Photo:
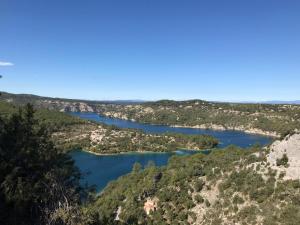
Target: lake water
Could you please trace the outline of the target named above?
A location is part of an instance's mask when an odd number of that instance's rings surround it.
[[[91,185],[96,185],[99,191],[105,187],[108,182],[114,180],[123,175],[131,171],[132,167],[135,162],[139,162],[144,166],[150,161],[152,161],[159,166],[165,165],[170,157],[175,154],[194,154],[194,151],[186,151],[184,150],[171,153],[133,153],[113,155],[100,156],[81,151],[75,151],[71,153],[76,165],[78,166],[81,172],[85,174],[85,180],[83,181]],[[110,118],[93,113],[70,113],[73,115],[85,119],[103,123],[110,125],[114,125],[121,128],[131,128],[140,129],[147,133],[155,133],[174,132],[188,134],[207,134],[216,137],[220,142],[219,147],[225,147],[232,144],[242,147],[248,147],[254,144],[266,145],[272,141],[272,139],[265,136],[249,134],[237,131],[218,131],[201,129],[172,127],[161,125],[144,124],[125,120]]]
[[[92,185],[96,185],[97,190],[100,191],[111,181],[116,179],[121,176],[130,172],[134,163],[138,162],[144,166],[146,166],[149,161],[153,161],[157,166],[162,166],[167,164],[169,157],[175,154],[189,154],[189,152],[184,151],[180,151],[172,153],[134,153],[110,155],[100,156],[101,155],[96,155],[82,151],[74,151],[70,153],[72,157],[75,160],[75,164],[79,167],[80,171],[84,174],[84,181],[82,182]]]

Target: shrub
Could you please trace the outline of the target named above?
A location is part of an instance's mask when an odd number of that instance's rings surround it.
[[[196,195],[195,197],[195,201],[198,203],[203,203],[204,202],[204,198],[200,195]]]
[[[203,188],[203,187],[205,184],[206,183],[202,180],[198,180],[195,182],[195,186],[194,187],[196,192],[200,192]]]
[[[206,207],[210,207],[212,205],[210,203],[206,198],[205,203]]]
[[[235,195],[232,201],[234,205],[235,204],[243,204],[244,203],[244,199],[239,196],[240,195]]]
[[[276,165],[279,166],[289,167],[288,166],[288,158],[286,154],[283,154],[283,155],[281,159],[277,159],[276,161]]]

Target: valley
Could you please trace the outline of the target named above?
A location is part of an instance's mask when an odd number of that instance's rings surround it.
[[[147,134],[140,130],[120,128],[82,119],[58,111],[41,108],[40,109],[38,104],[36,114],[39,121],[45,126],[46,126],[52,135],[52,138],[57,147],[65,151],[69,151],[75,149],[82,149],[97,154],[111,154],[125,152],[141,152],[148,151],[157,152],[174,151],[177,149],[190,149],[197,150],[215,148],[218,144],[218,140],[211,136],[207,135],[187,135],[171,133],[155,134]],[[18,108],[10,103],[0,102],[0,115],[4,115],[8,116],[14,112],[17,112]]]
[[[201,224],[205,225],[226,224],[283,224],[294,225],[300,218],[298,214],[300,209],[297,200],[300,195],[299,173],[300,169],[297,106],[245,105],[236,105],[234,110],[228,111],[229,103],[217,108],[215,104],[196,101],[182,102],[166,102],[123,104],[79,102],[71,100],[40,100],[29,100],[34,106],[36,120],[49,131],[51,140],[59,151],[72,157],[75,164],[86,177],[82,182],[87,182],[91,185],[95,185],[99,194],[86,205],[78,207],[76,218],[86,225],[97,224]],[[270,136],[264,136],[242,132],[236,127],[225,127],[225,124],[240,124],[241,115],[245,119],[243,123],[250,123],[250,118],[257,117],[252,122],[267,117],[275,123],[273,133],[254,131]],[[0,114],[4,121],[10,118],[28,99],[24,100],[15,97],[0,102]],[[200,125],[203,121],[191,119],[204,113],[212,114],[205,121],[210,121],[209,125]],[[271,138],[282,136],[286,132],[286,136],[273,142]],[[191,116],[182,121],[183,116],[187,111]],[[220,118],[218,126],[213,125],[216,118]],[[195,151],[186,151],[181,149],[190,149]],[[225,117],[226,113],[231,117]],[[173,120],[174,115],[178,116]]]
[[[7,93],[3,93],[0,99],[15,104],[21,105],[27,102],[34,104],[38,108],[44,108],[64,112],[92,112],[101,114],[109,117],[145,123],[167,125],[177,127],[184,127],[204,129],[223,130],[230,130],[243,131],[248,133],[264,135],[276,137],[283,137],[298,130],[300,126],[300,105],[278,104],[252,104],[230,103],[223,103],[209,102],[200,100],[180,101],[173,101],[165,100],[154,102],[147,102],[143,103],[137,102],[133,104],[129,102],[120,104],[108,102],[50,98],[28,95],[16,95]]]

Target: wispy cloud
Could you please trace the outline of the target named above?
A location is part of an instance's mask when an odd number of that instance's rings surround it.
[[[0,66],[13,66],[14,64],[10,62],[0,61]]]

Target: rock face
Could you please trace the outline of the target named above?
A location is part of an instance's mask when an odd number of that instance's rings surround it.
[[[95,107],[86,103],[82,102],[71,102],[55,100],[44,100],[36,102],[36,105],[41,108],[46,108],[52,110],[58,110],[62,112],[94,112],[96,111]]]
[[[122,211],[122,207],[120,206],[119,206],[116,213],[115,221],[121,221],[119,215],[120,217],[120,215]]]
[[[80,103],[70,104],[66,105],[63,110],[65,111],[78,112],[94,112],[96,111],[92,108],[93,107],[85,103],[79,102]]]
[[[144,204],[144,209],[147,215],[149,215],[151,211],[155,211],[157,209],[158,199],[159,198],[152,198],[154,199],[148,198],[146,202]]]
[[[286,174],[284,178],[286,180],[293,179],[300,179],[300,133],[296,134],[287,136],[284,140],[280,141],[275,141],[270,147],[270,152],[267,156],[267,159],[270,164],[272,169],[275,169]],[[278,160],[282,159],[285,154],[288,158],[288,162],[286,166],[280,165],[277,164]]]
[[[128,117],[124,115],[121,114],[123,113],[113,112],[105,112],[102,114],[108,117],[115,118],[123,119],[124,120],[128,120]]]

